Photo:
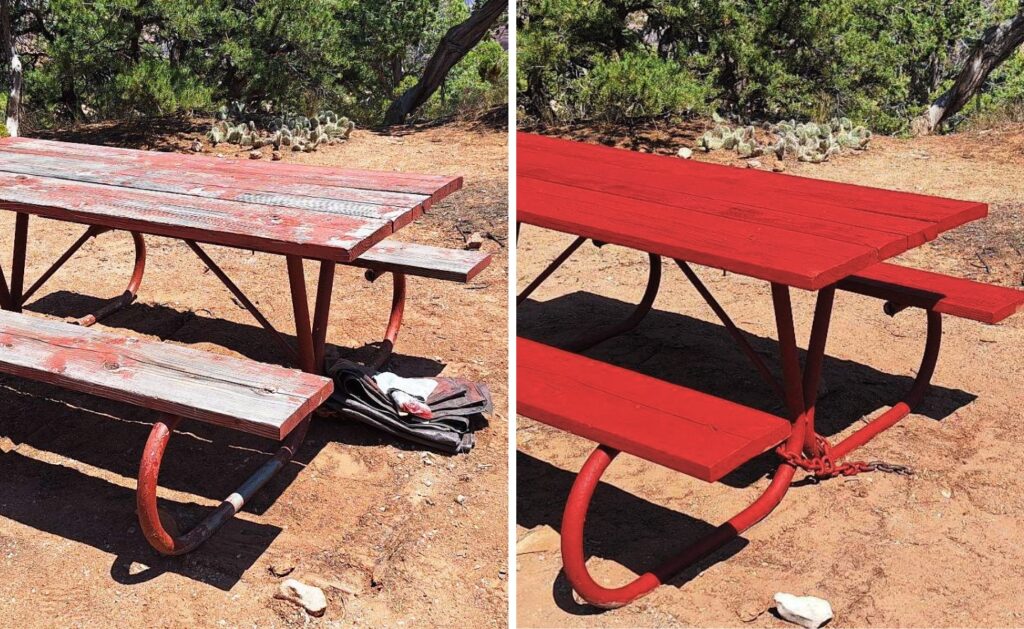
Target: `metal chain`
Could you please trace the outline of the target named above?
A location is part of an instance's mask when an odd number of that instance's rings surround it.
[[[776,449],[776,453],[784,460],[794,466],[809,472],[811,476],[818,480],[841,476],[851,476],[865,472],[876,471],[908,476],[914,474],[913,469],[908,466],[877,461],[868,462],[858,461],[837,463],[831,453],[832,446],[824,437],[817,435],[816,440],[821,455],[814,457],[808,457],[801,453],[792,453],[785,450],[785,443]]]

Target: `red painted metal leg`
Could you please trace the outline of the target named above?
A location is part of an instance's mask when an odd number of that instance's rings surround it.
[[[319,274],[312,329],[314,360],[319,369],[325,370],[324,359],[326,339],[336,265],[334,262],[322,261]]]
[[[517,304],[522,303],[556,270],[583,244],[586,242],[587,238],[582,236],[576,238],[569,246],[522,291],[517,298]]]
[[[380,348],[374,357],[367,362],[367,366],[374,370],[379,370],[385,364],[392,354],[402,322],[406,299],[406,275],[401,273],[392,273],[393,283],[393,295],[388,324]],[[379,273],[368,269],[365,275],[368,280],[372,282],[379,277]]]
[[[236,514],[248,500],[288,463],[304,439],[309,423],[308,417],[292,431],[274,456],[266,462],[199,524],[185,534],[173,534],[167,531],[159,513],[156,492],[161,463],[171,435],[182,418],[174,416],[162,416],[153,426],[142,455],[137,490],[137,507],[140,526],[147,541],[160,553],[166,555],[180,555],[194,550]]]
[[[919,370],[911,388],[904,399],[851,435],[831,448],[832,455],[837,458],[842,457],[865,444],[878,434],[894,425],[909,414],[921,401],[929,386],[936,365],[941,343],[942,331],[942,321],[941,314],[927,310],[927,333],[924,353]]]
[[[130,232],[135,246],[135,262],[132,275],[125,291],[119,296],[109,301],[94,313],[80,318],[72,322],[84,326],[90,326],[107,316],[132,303],[136,298],[144,274],[146,259],[146,247],[142,235],[136,232]]]
[[[300,368],[309,373],[323,373],[323,365],[317,365],[315,361],[315,355],[303,266],[303,260],[295,256],[286,256],[287,266],[290,287],[293,304],[293,309],[299,353]]]
[[[650,311],[657,296],[660,288],[661,274],[661,258],[654,254],[649,254],[649,260],[650,264],[648,282],[641,300],[629,317],[618,323],[596,331],[588,335],[583,335],[564,346],[571,351],[581,352],[593,347],[598,344],[636,328]]]
[[[26,262],[29,215],[18,212],[16,216],[10,284],[9,290],[11,310],[18,312],[22,311],[23,299],[24,275]]]

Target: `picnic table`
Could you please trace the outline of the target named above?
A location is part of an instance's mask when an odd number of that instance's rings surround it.
[[[367,280],[391,273],[393,298],[383,342],[368,367],[379,368],[392,352],[404,312],[407,274],[466,283],[487,265],[490,257],[482,252],[454,250],[386,239],[462,186],[462,177],[396,173],[226,159],[19,138],[0,139],[0,209],[16,212],[10,280],[0,268],[0,307],[0,359],[0,371],[128,402],[161,412],[142,455],[138,496],[143,533],[160,552],[178,554],[193,549],[240,509],[243,503],[292,457],[304,438],[312,411],[332,392],[332,382],[322,376],[336,265],[365,267]],[[145,234],[181,239],[280,343],[287,359],[301,372],[85,328],[136,299],[146,264]],[[184,416],[284,441],[277,453],[191,533],[175,537],[164,530],[156,511],[156,479],[169,436]],[[91,238],[110,231],[128,231],[135,245],[135,263],[125,291],[94,313],[76,320],[77,326],[19,314],[29,299]],[[222,245],[284,256],[296,332],[294,344],[279,331],[211,257],[203,245]],[[85,232],[33,284],[24,288],[30,219],[32,215],[85,225]],[[303,260],[319,263],[313,312],[309,308]]]
[[[591,439],[598,444],[578,475],[567,500],[561,529],[563,562],[569,582],[584,599],[599,607],[618,607],[638,598],[730,541],[769,514],[782,500],[799,468],[818,478],[860,473],[876,466],[846,459],[851,452],[908,415],[927,391],[938,356],[944,314],[994,324],[1024,306],[1024,292],[891,264],[884,260],[919,246],[946,231],[987,215],[986,204],[863,187],[748,169],[741,169],[521,133],[517,137],[517,222],[575,235],[576,239],[518,295],[521,303],[586,241],[627,247],[647,254],[651,264],[645,293],[633,313],[619,324],[573,338],[560,349],[523,338],[517,338],[517,402],[519,414]],[[588,573],[583,543],[584,523],[596,485],[614,458],[623,451],[709,482],[718,481],[741,464],[775,447],[780,462],[765,492],[748,507],[653,570],[618,588],[601,587]],[[581,352],[636,327],[650,310],[660,287],[662,256],[674,261],[789,412],[784,418],[586,357]],[[815,405],[836,290],[849,291],[881,299],[888,315],[912,306],[928,313],[924,356],[911,389],[903,399],[836,444],[815,431]],[[762,280],[770,284],[781,362],[781,383],[691,267],[695,263]],[[816,302],[804,365],[800,365],[790,290],[816,291]]]

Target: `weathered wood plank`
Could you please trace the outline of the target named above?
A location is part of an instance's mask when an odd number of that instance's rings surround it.
[[[169,193],[147,191],[0,172],[0,208],[64,220],[228,246],[349,263],[367,249],[393,232],[390,222],[377,219],[276,207]]]
[[[463,177],[415,174],[278,163],[271,164],[249,160],[220,159],[209,157],[127,149],[23,138],[0,138],[0,148],[21,147],[60,157],[92,158],[101,159],[110,158],[136,164],[191,172],[230,173],[279,179],[288,176],[294,183],[332,186],[423,195],[430,197],[431,204],[462,188]]]
[[[299,371],[150,340],[133,338],[28,315],[0,311],[0,371],[66,388],[275,439],[282,439],[332,392],[334,383],[329,379]]]
[[[490,263],[492,257],[484,252],[448,249],[399,241],[385,240],[370,248],[350,264],[354,266],[385,272],[398,272],[437,279],[460,282],[469,282]]]
[[[713,396],[522,338],[517,338],[517,409],[520,414],[709,482],[717,481],[741,464],[783,441],[789,436],[791,425],[784,419]]]
[[[143,190],[167,192],[203,197],[342,214],[387,220],[404,227],[430,197],[419,195],[293,183],[288,178],[276,178],[215,174],[197,171],[189,172],[108,162],[101,159],[81,159],[5,151],[0,151],[0,171],[5,172],[55,178]]]

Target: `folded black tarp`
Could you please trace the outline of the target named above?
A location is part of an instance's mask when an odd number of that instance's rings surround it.
[[[452,454],[468,452],[475,444],[473,430],[484,423],[483,418],[493,410],[490,393],[485,385],[458,378],[435,377],[430,379],[437,383],[426,397],[413,396],[430,407],[432,419],[425,419],[403,412],[393,398],[392,391],[383,391],[370,372],[360,365],[346,361],[339,361],[329,371],[335,382],[335,391],[325,404],[330,409],[342,416],[362,422],[402,438]]]

